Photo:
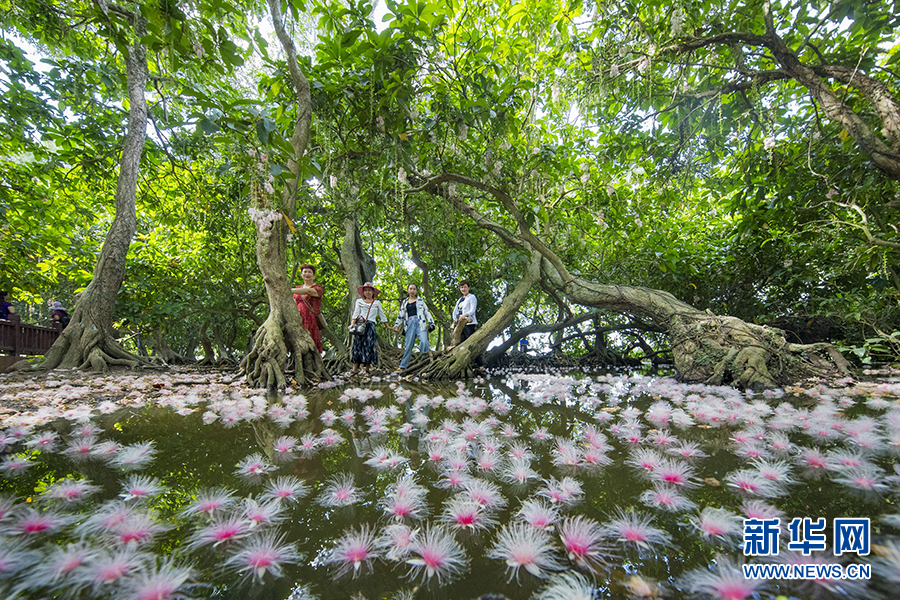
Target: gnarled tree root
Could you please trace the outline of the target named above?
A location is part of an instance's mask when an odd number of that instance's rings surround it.
[[[434,355],[433,360],[422,356],[413,361],[404,373],[415,374],[422,378],[439,380],[472,378],[475,372],[471,368],[474,360],[469,347],[465,345],[461,345]]]
[[[82,370],[90,369],[95,372],[107,373],[110,366],[124,366],[132,368],[150,364],[149,361],[127,351],[108,333],[104,333],[101,328],[76,317],[62,333],[52,348],[47,352],[43,361],[34,365],[35,370],[48,370],[58,368],[76,368]]]
[[[251,387],[264,388],[269,391],[284,389],[288,384],[285,374],[289,351],[293,353],[295,365],[295,378],[300,385],[326,380],[330,378],[321,357],[317,351],[311,337],[306,331],[280,318],[278,311],[273,311],[256,332],[252,349],[240,363],[241,372]]]
[[[673,319],[670,330],[675,366],[680,379],[690,382],[701,382],[714,385],[727,384],[753,389],[775,388],[812,377],[837,379],[849,375],[849,365],[831,344],[821,343],[805,345],[787,343],[783,331],[746,322],[736,318],[694,314]]]

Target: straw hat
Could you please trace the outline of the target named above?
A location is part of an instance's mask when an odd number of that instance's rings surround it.
[[[364,297],[363,292],[365,288],[369,288],[373,290],[373,298],[377,298],[379,294],[379,290],[370,282],[365,282],[362,286],[357,287],[358,293],[361,297]]]

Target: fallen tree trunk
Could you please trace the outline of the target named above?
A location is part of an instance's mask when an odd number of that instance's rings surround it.
[[[715,384],[728,384],[752,388],[776,387],[811,377],[837,378],[848,374],[849,365],[831,344],[789,344],[780,330],[745,322],[735,317],[721,316],[697,309],[662,291],[638,287],[597,284],[572,276],[566,281],[548,260],[541,265],[545,279],[559,289],[572,303],[646,317],[669,335],[677,374],[682,381]]]
[[[752,388],[777,387],[809,378],[835,379],[849,374],[849,365],[833,345],[822,343],[805,345],[788,343],[780,330],[745,322],[734,317],[720,316],[694,308],[667,292],[641,287],[594,283],[571,274],[559,256],[531,230],[527,220],[513,199],[504,191],[478,180],[454,173],[444,173],[433,177],[412,191],[428,191],[450,201],[456,209],[470,217],[479,227],[497,235],[509,246],[528,250],[541,254],[540,277],[542,285],[556,290],[572,303],[644,318],[669,336],[677,375],[683,381],[733,385]],[[445,187],[451,182],[466,185],[490,195],[502,205],[518,227],[517,233],[482,214],[458,195],[447,194]],[[436,366],[424,372],[432,376],[455,376],[466,371],[474,356],[471,352],[473,337],[436,362]],[[489,336],[481,350],[512,321],[508,311],[503,315],[510,320],[502,327],[484,327],[478,332]]]

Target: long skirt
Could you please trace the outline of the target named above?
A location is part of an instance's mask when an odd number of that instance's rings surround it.
[[[352,340],[351,363],[356,364],[362,364],[375,365],[378,361],[378,348],[376,331],[374,322],[367,321],[365,331],[362,335],[354,335]]]

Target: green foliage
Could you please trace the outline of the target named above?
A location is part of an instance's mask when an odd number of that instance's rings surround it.
[[[365,250],[377,258],[378,283],[392,301],[423,276],[408,262],[413,256],[429,269],[430,301],[439,308],[453,306],[458,278],[473,279],[486,321],[521,275],[528,257],[478,228],[452,205],[460,200],[513,232],[517,226],[494,196],[460,184],[406,193],[439,172],[457,172],[512,197],[528,226],[548,242],[573,271],[595,280],[660,288],[698,306],[762,323],[784,315],[838,319],[851,347],[900,326],[897,229],[899,183],[875,166],[794,79],[750,77],[779,67],[772,53],[749,42],[682,47],[704,36],[764,32],[763,3],[695,2],[629,2],[608,6],[545,0],[482,3],[390,1],[383,22],[375,23],[369,2],[287,3],[290,22],[301,28],[309,17],[318,25],[299,64],[311,85],[313,126],[306,156],[302,157],[296,215],[287,207],[289,264],[314,263],[325,289],[325,316],[342,322],[348,301],[338,253],[347,217],[359,220]],[[163,333],[185,349],[203,323],[216,324],[239,350],[265,313],[266,304],[254,257],[254,226],[246,216],[254,188],[276,198],[288,178],[296,105],[287,67],[255,20],[266,11],[264,3],[198,0],[129,5],[147,19],[153,129],[148,137],[138,203],[139,224],[119,305],[120,326],[134,332]],[[0,245],[8,281],[22,298],[67,298],[85,285],[107,225],[125,112],[121,50],[133,41],[127,24],[85,1],[0,3],[0,144]],[[856,69],[896,91],[898,13],[889,2],[773,5],[775,29],[804,63]],[[825,79],[833,93],[877,131],[878,119],[868,98],[852,85]],[[536,292],[516,324],[557,319],[557,308]],[[16,39],[38,45],[43,62],[30,60]],[[87,14],[92,26],[75,26],[65,17],[74,10]]]

